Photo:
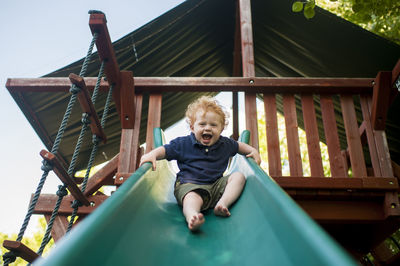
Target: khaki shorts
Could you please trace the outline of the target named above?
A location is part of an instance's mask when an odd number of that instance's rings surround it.
[[[182,206],[183,200],[187,193],[193,191],[197,193],[201,196],[203,200],[203,204],[201,209],[202,211],[206,210],[210,208],[214,208],[216,204],[219,200],[224,192],[229,176],[229,175],[220,178],[212,184],[203,185],[190,183],[186,183],[182,184],[178,181],[175,182],[175,187],[174,194],[178,202],[178,204]]]

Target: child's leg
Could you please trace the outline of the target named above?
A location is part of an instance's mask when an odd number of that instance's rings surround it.
[[[203,204],[203,200],[201,196],[197,193],[193,191],[187,193],[184,198],[183,201],[183,213],[186,219],[188,226],[188,228],[192,231],[199,229],[204,222],[205,221],[204,216],[200,211]]]
[[[228,179],[227,184],[224,192],[221,198],[217,203],[214,209],[214,213],[219,216],[224,216],[226,217],[231,215],[228,208],[236,201],[241,194],[242,191],[244,187],[246,181],[245,177],[242,173],[238,172],[234,172]]]

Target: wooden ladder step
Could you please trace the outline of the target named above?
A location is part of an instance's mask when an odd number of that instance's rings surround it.
[[[84,80],[83,78],[73,73],[72,72],[69,76],[70,81],[82,90],[78,93],[78,100],[81,106],[83,112],[88,114],[91,121],[90,125],[92,133],[99,137],[105,144],[106,142],[106,136],[100,122],[100,120],[95,109],[88,90]]]
[[[80,202],[86,206],[89,206],[90,204],[89,200],[86,198],[73,179],[65,170],[60,163],[55,155],[45,150],[41,150],[40,154],[43,159],[47,161],[52,165],[54,166],[54,171],[62,182],[69,187],[68,188],[68,189],[75,199],[80,201]]]
[[[39,255],[28,247],[19,241],[4,240],[3,245],[3,247],[7,249],[16,253],[16,255],[29,262],[30,263],[32,263],[35,259],[39,257]]]

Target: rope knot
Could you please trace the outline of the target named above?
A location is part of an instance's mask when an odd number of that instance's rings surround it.
[[[53,169],[53,165],[49,162],[45,160],[43,160],[42,163],[41,170],[44,171],[49,172]]]
[[[69,91],[71,92],[69,93],[75,94],[79,93],[81,90],[81,88],[80,88],[74,84],[72,84]]]
[[[11,263],[15,261],[17,256],[17,255],[14,251],[10,251],[6,253],[3,256],[3,260],[6,264],[6,262]]]
[[[89,116],[89,114],[87,113],[82,113],[82,118],[81,120],[82,124],[87,125],[89,125],[91,122]]]
[[[94,134],[92,136],[92,142],[94,145],[98,145],[101,140],[101,138]]]
[[[58,191],[56,193],[57,196],[62,197],[66,196],[68,193],[67,189],[66,191],[66,186],[64,185],[59,185],[58,187]]]
[[[71,207],[75,209],[80,207],[84,205],[78,200],[74,200],[72,204],[71,203]]]

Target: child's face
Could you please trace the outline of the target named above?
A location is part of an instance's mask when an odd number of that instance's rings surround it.
[[[218,140],[222,131],[223,131],[223,126],[219,115],[212,111],[208,111],[204,112],[204,110],[199,110],[196,115],[196,119],[194,123],[190,127],[196,138],[200,143],[206,146],[210,146],[216,143]]]

